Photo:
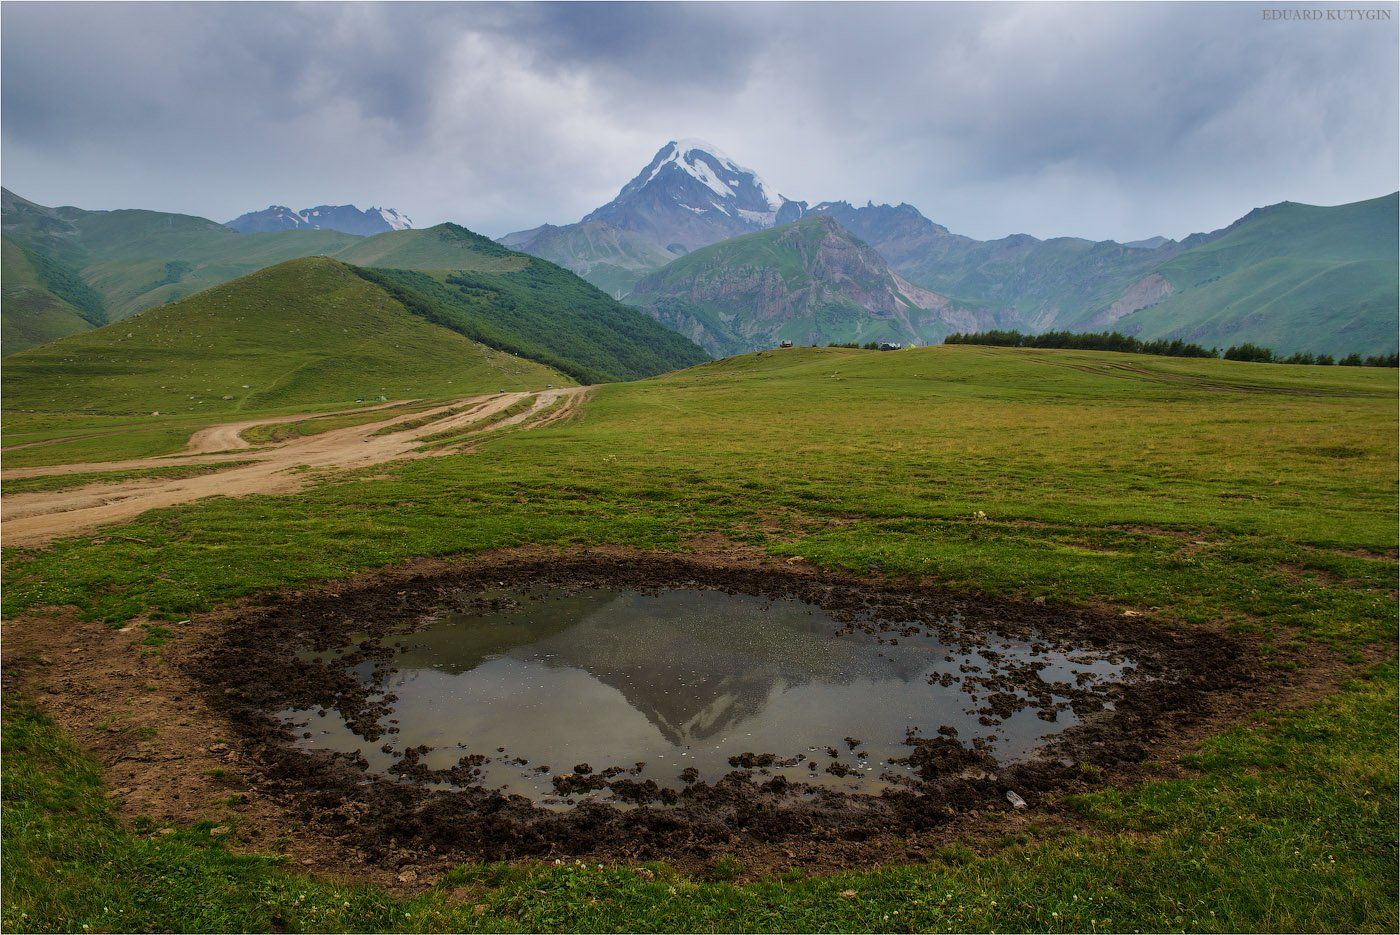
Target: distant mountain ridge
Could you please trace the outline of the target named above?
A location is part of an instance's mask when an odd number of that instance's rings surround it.
[[[911,205],[868,205],[857,208],[844,201],[818,203],[803,213],[829,215],[881,253],[893,267],[912,282],[970,305],[1000,309],[1005,320],[1021,330],[1038,331],[1058,328],[1080,330],[1101,324],[1102,313],[1121,298],[1125,289],[1184,248],[1181,244],[1164,245],[1152,251],[1110,241],[1097,242],[1069,237],[1041,240],[1023,232],[992,241],[980,241],[955,233],[925,217]],[[1197,235],[1200,243],[1212,235]]]
[[[322,254],[359,266],[436,271],[511,273],[533,269],[528,254],[557,263],[718,353],[759,346],[778,335],[805,343],[893,339],[927,343],[950,330],[1009,329],[1025,332],[1118,330],[1144,339],[1175,338],[1208,346],[1253,342],[1282,353],[1387,354],[1395,351],[1400,284],[1396,262],[1400,193],[1332,208],[1285,202],[1253,210],[1227,227],[1174,241],[1160,236],[1127,243],[1060,237],[1043,240],[1023,233],[985,242],[951,232],[908,204],[795,201],[708,143],[684,140],[668,142],[614,199],[573,224],[542,226],[491,241],[453,225],[361,235],[323,227],[339,209],[331,205],[299,212],[273,205],[268,223],[292,226],[265,233],[241,233],[205,218],[140,210],[95,211],[38,205],[3,189],[6,312],[3,353],[123,317],[289,259]],[[816,218],[831,219],[828,247],[813,254],[785,239],[747,239]],[[690,263],[690,258],[733,240],[743,244]],[[838,256],[854,262],[848,271],[833,264]],[[804,283],[787,274],[803,266]]]
[[[1173,240],[1161,236],[1125,243],[1062,236],[1043,240],[1021,233],[985,242],[954,233],[906,203],[856,206],[844,201],[805,202],[780,196],[757,175],[700,141],[672,141],[610,202],[571,225],[547,225],[505,236],[501,242],[568,267],[611,294],[657,311],[657,272],[695,250],[816,215],[832,217],[846,231],[875,250],[908,283],[946,299],[957,310],[1021,331],[1117,329],[1146,338],[1165,337],[1208,343],[1265,342],[1280,352],[1385,353],[1395,350],[1395,308],[1399,291],[1395,261],[1396,195],[1330,208],[1285,203],[1255,210],[1225,228]],[[1345,251],[1331,251],[1306,232],[1310,222],[1326,229]],[[1250,242],[1250,249],[1211,250],[1212,243]],[[682,329],[694,326],[687,314],[678,314]],[[814,338],[847,333],[844,325]],[[1279,218],[1296,215],[1300,223],[1279,223]]]
[[[262,211],[249,212],[225,223],[225,226],[242,233],[264,233],[291,230],[332,230],[359,236],[369,236],[390,231],[411,229],[413,225],[411,219],[392,208],[371,207],[363,211],[352,205],[321,205],[296,211],[282,205],[271,205]]]

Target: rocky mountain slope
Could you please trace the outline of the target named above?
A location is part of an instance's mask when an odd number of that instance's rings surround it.
[[[947,333],[997,326],[998,318],[987,311],[958,305],[946,297],[913,284],[891,270],[879,254],[827,215],[814,215],[788,225],[727,240],[696,251],[639,281],[628,300],[718,356],[773,346],[786,338],[800,344],[883,341],[924,344],[940,341]]]
[[[381,233],[413,228],[411,219],[392,208],[372,207],[363,211],[352,205],[321,205],[296,211],[284,206],[272,205],[264,210],[246,213],[224,225],[240,233],[263,233],[290,230],[333,230],[358,236],[370,236]]]

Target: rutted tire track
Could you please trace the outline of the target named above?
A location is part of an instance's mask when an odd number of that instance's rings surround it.
[[[92,472],[108,472],[205,463],[228,459],[220,447],[238,440],[240,457],[254,463],[180,479],[151,478],[91,484],[67,489],[6,496],[2,507],[6,545],[39,546],[53,539],[129,520],[148,510],[176,505],[205,497],[294,492],[306,482],[308,468],[317,471],[347,470],[395,460],[435,456],[459,451],[459,446],[423,450],[422,438],[461,426],[465,429],[464,441],[505,428],[531,429],[561,417],[560,409],[572,410],[587,392],[583,386],[534,393],[520,392],[463,398],[425,412],[401,413],[387,419],[298,438],[277,445],[251,448],[241,441],[240,434],[255,425],[293,422],[326,414],[243,421],[199,430],[184,453],[156,458],[50,466],[3,472],[4,479]],[[529,398],[534,402],[527,411],[472,431],[469,426]],[[422,423],[423,417],[464,407],[469,408],[440,420]]]

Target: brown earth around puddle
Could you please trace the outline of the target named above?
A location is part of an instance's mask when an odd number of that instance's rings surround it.
[[[5,623],[5,682],[40,704],[99,758],[126,816],[148,815],[158,826],[208,820],[232,826],[237,845],[262,852],[281,850],[327,875],[393,884],[411,866],[417,886],[462,859],[664,860],[683,869],[699,870],[725,854],[758,872],[796,865],[816,870],[914,860],[953,840],[972,842],[1008,832],[1072,826],[1074,817],[1059,808],[1057,794],[1161,773],[1180,749],[1264,706],[1305,701],[1335,686],[1341,667],[1310,653],[1309,668],[1291,673],[1263,668],[1251,641],[1202,627],[1173,627],[1112,612],[1008,601],[844,577],[737,552],[683,558],[604,550],[567,555],[525,549],[457,563],[427,560],[302,592],[289,592],[174,626],[164,647],[147,648],[146,631],[30,616]],[[308,682],[288,646],[302,638],[338,639],[348,606],[392,617],[441,591],[499,583],[507,577],[580,584],[602,581],[657,588],[686,584],[810,600],[836,613],[874,605],[924,620],[959,610],[971,620],[993,613],[1001,629],[1056,633],[1083,645],[1117,646],[1162,676],[1122,692],[1114,708],[1067,731],[1041,759],[997,769],[960,744],[915,746],[929,766],[917,786],[877,796],[801,791],[742,769],[718,782],[695,784],[675,806],[620,808],[590,802],[561,813],[481,788],[443,789],[369,775],[348,757],[302,752],[269,710],[292,695],[341,691],[340,705],[353,706],[356,690],[348,685]],[[1006,801],[1009,789],[1031,805],[1019,811]]]

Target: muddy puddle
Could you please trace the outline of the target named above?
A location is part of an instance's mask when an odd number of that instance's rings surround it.
[[[301,650],[307,664],[334,668],[362,686],[375,717],[353,719],[332,708],[287,708],[277,713],[304,749],[353,754],[374,774],[443,786],[480,785],[559,809],[587,799],[628,803],[638,788],[678,792],[697,782],[715,783],[736,769],[825,789],[872,794],[919,779],[910,751],[917,738],[956,737],[1001,764],[1027,760],[1053,736],[1079,723],[1073,704],[1120,683],[1135,669],[1132,660],[1110,649],[1078,647],[1044,637],[1005,637],[980,620],[976,634],[957,613],[929,625],[914,619],[884,619],[864,610],[843,621],[813,602],[697,587],[649,589],[547,585],[442,593],[428,612],[372,622],[377,637],[356,629],[330,651]]]
[[[345,839],[366,861],[584,855],[700,860],[717,853],[760,853],[861,862],[869,840],[901,848],[971,814],[1038,807],[1058,790],[1093,787],[1149,758],[1161,737],[1218,709],[1216,694],[1236,689],[1250,678],[1238,641],[1200,628],[1175,630],[1117,612],[990,598],[749,563],[596,553],[502,558],[420,572],[388,572],[353,583],[279,596],[228,616],[187,664],[257,770],[256,789],[281,803],[293,822]]]

